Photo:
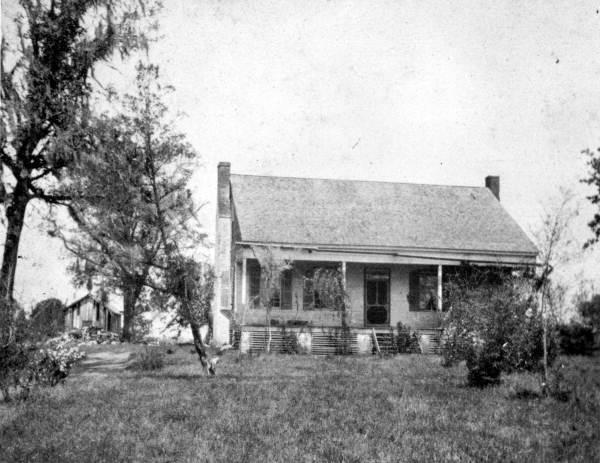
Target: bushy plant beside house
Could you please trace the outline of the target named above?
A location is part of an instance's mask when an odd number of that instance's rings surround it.
[[[543,325],[533,280],[524,275],[516,275],[501,269],[479,269],[470,268],[463,269],[453,276],[446,286],[449,309],[444,321],[446,338],[442,348],[444,364],[451,365],[464,360],[468,370],[468,383],[474,386],[483,386],[499,382],[501,372],[511,372],[516,370],[539,371],[543,370]],[[555,336],[550,334],[548,346],[548,359],[551,364],[557,353],[557,345]]]
[[[65,340],[60,339],[43,342],[36,342],[37,331],[25,317],[24,312],[12,302],[2,301],[2,320],[0,320],[0,390],[5,401],[9,401],[13,398],[28,398],[33,387],[40,386],[55,386],[63,381],[69,374],[73,365],[85,355]]]
[[[397,327],[397,331],[396,342],[398,353],[416,353],[420,352],[420,350],[417,335],[415,331],[410,329],[410,327],[399,322],[398,321]]]

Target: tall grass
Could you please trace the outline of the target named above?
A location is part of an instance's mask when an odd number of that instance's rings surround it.
[[[403,461],[600,461],[600,358],[569,358],[564,365],[574,391],[567,401],[514,394],[517,383],[527,384],[525,376],[513,375],[500,386],[483,389],[465,387],[465,367],[441,368],[438,356],[409,355],[386,359],[371,357],[323,357],[271,355],[241,357],[231,351],[222,361],[219,377],[206,377],[188,347],[166,357],[164,368],[152,371],[118,370],[84,370],[69,378],[66,385],[49,391],[29,402],[0,407],[0,461],[22,462],[139,461],[161,462],[300,461],[392,462]]]

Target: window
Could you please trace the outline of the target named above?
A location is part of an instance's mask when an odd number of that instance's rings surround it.
[[[273,309],[291,310],[292,306],[292,271],[286,268],[281,274],[281,279],[278,291],[275,291],[271,296],[270,302]],[[248,277],[248,299],[252,308],[259,308],[261,304],[260,298],[261,290],[261,268],[257,260],[249,260],[247,265]]]
[[[94,303],[94,304],[96,308],[96,321],[99,321],[100,319],[100,304],[97,302]]]
[[[292,310],[292,270],[288,269],[283,272],[281,278],[281,302],[282,300],[281,309],[284,310]]]
[[[409,306],[410,311],[436,311],[438,308],[438,297],[437,293],[438,287],[438,283],[437,270],[422,269],[410,272]]]
[[[337,279],[337,286],[342,285],[341,274],[335,267],[315,267],[306,271],[304,276],[303,293],[303,310],[313,310],[334,309],[341,306],[343,302],[340,297],[333,298],[331,295],[321,295],[315,287],[315,273],[318,268],[321,272],[322,281],[331,281],[331,279]],[[336,293],[338,291],[332,290],[332,293]]]
[[[291,310],[292,306],[292,272],[289,268],[281,272],[279,288],[271,295],[271,307],[275,309],[287,310]]]
[[[261,271],[260,266],[256,260],[249,260],[247,264],[248,276],[248,301],[251,307],[256,308],[260,307],[260,297],[261,275]]]

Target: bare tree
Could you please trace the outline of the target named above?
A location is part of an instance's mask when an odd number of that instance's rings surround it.
[[[281,278],[284,271],[291,270],[292,266],[291,261],[288,259],[277,257],[270,246],[253,246],[252,250],[259,263],[261,270],[261,279],[259,299],[259,304],[265,309],[265,321],[267,328],[267,339],[265,347],[266,352],[270,354],[272,338],[271,321],[274,297],[281,291]]]
[[[545,208],[541,218],[541,227],[535,234],[537,245],[540,251],[540,264],[537,281],[537,286],[540,296],[540,305],[543,327],[543,334],[544,390],[549,383],[548,360],[548,334],[550,318],[555,318],[564,302],[565,287],[551,278],[556,267],[564,264],[571,259],[571,250],[574,239],[570,228],[573,220],[578,214],[578,210],[573,192],[566,189],[560,189],[558,200]]]

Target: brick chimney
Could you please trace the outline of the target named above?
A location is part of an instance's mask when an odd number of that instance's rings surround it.
[[[485,185],[494,195],[499,201],[500,199],[500,177],[498,176],[487,176],[485,179]]]
[[[232,306],[231,296],[232,292],[231,283],[231,253],[232,229],[231,206],[230,177],[230,162],[219,162],[217,170],[217,204],[215,246],[215,294],[212,306],[212,317],[213,339],[216,344],[224,344],[229,342],[229,318],[222,313],[223,310],[231,310]]]
[[[217,213],[217,217],[231,217],[230,190],[230,168],[231,164],[228,162],[220,162],[218,165],[218,170]]]

